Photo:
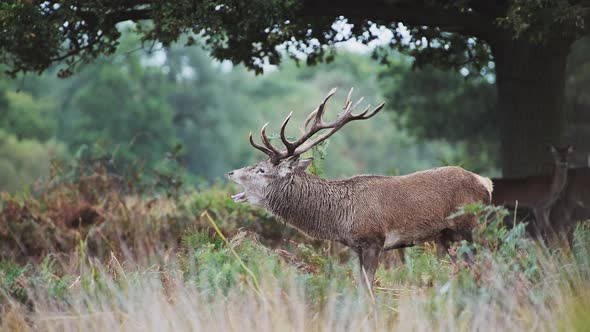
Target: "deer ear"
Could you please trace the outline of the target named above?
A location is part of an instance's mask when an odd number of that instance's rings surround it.
[[[575,149],[575,146],[573,145],[569,145],[567,148],[567,152],[569,153],[573,153]]]
[[[546,148],[548,149],[546,150],[552,153],[556,153],[557,151],[554,145],[552,144],[548,144]]]
[[[312,163],[313,162],[313,158],[310,158],[306,159],[298,160],[297,163],[296,169],[299,170],[304,170],[308,168]]]

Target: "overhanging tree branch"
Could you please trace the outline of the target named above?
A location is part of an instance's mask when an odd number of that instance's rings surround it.
[[[152,18],[153,11],[149,9],[137,9],[139,10],[134,10],[118,11],[109,13],[105,15],[103,20],[103,24],[113,26],[120,22],[129,21],[133,21],[148,20]],[[76,13],[90,25],[98,24],[99,20],[99,16],[95,12],[87,11],[81,11]]]
[[[419,1],[377,1],[365,2],[345,0],[313,1],[305,1],[301,9],[301,15],[316,17],[324,17],[329,16],[336,17],[341,16],[353,19],[365,19],[374,21],[399,22],[409,26],[425,26],[436,27],[449,32],[455,32],[465,35],[474,36],[484,40],[490,39],[497,28],[493,21],[493,17],[471,10],[460,10],[456,8],[433,5],[428,6]]]
[[[111,13],[106,15],[105,21],[117,23],[125,21],[134,21],[147,20],[152,18],[153,12],[151,9],[139,9],[137,10],[132,10],[116,12]]]

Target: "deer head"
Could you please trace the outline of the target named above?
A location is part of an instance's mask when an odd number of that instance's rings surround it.
[[[574,152],[574,147],[575,146],[571,145],[560,147],[556,147],[552,145],[548,145],[548,149],[551,153],[552,154],[555,165],[560,168],[567,168],[569,163],[569,158],[570,154]]]
[[[311,163],[313,159],[306,159],[300,160],[292,158],[281,161],[278,165],[274,165],[270,160],[263,161],[243,168],[237,169],[228,173],[228,178],[244,187],[245,191],[232,196],[235,202],[248,202],[254,205],[264,206],[263,202],[269,193],[270,187],[273,182],[294,176],[298,172],[303,172]]]
[[[311,163],[311,159],[298,160],[300,156],[316,145],[328,138],[350,121],[369,119],[380,111],[384,104],[380,105],[369,113],[370,105],[358,114],[352,114],[353,110],[360,104],[362,98],[354,104],[351,100],[353,89],[348,93],[343,110],[334,122],[326,123],[323,119],[327,102],[337,90],[333,88],[319,106],[307,116],[303,126],[304,131],[301,137],[294,141],[290,141],[285,134],[285,130],[293,112],[288,115],[280,127],[280,139],[286,148],[280,149],[272,145],[266,133],[267,122],[261,129],[262,146],[253,140],[252,133],[249,134],[249,140],[252,146],[266,154],[269,158],[262,162],[232,171],[227,174],[228,178],[244,187],[245,191],[232,196],[236,202],[249,202],[253,204],[263,206],[264,201],[268,194],[270,185],[276,180],[295,176],[303,172]],[[327,130],[314,138],[313,136],[323,130]]]

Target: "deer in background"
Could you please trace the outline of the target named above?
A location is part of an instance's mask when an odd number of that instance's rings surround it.
[[[569,169],[567,183],[560,198],[556,203],[551,212],[551,226],[554,231],[560,235],[565,235],[567,241],[571,246],[573,243],[573,235],[575,228],[576,222],[582,220],[590,220],[590,168],[586,167]]]
[[[249,140],[252,146],[268,155],[269,159],[228,173],[228,178],[244,187],[245,191],[232,196],[236,202],[246,202],[263,207],[279,218],[313,238],[339,242],[351,248],[358,254],[361,268],[361,279],[371,288],[382,251],[413,246],[434,239],[443,246],[448,246],[450,242],[460,238],[471,239],[471,232],[476,223],[476,217],[466,215],[450,219],[446,218],[463,205],[476,202],[491,203],[492,181],[458,167],[441,167],[401,176],[381,176],[363,175],[341,180],[326,180],[305,172],[312,159],[298,159],[304,153],[331,136],[350,121],[370,119],[382,109],[383,103],[369,113],[370,106],[358,114],[353,114],[353,110],[363,99],[353,104],[351,100],[352,88],[349,93],[342,111],[334,122],[326,123],[323,118],[328,100],[335,92],[334,88],[318,107],[306,119],[303,126],[304,132],[299,139],[292,141],[285,136],[285,129],[293,112],[287,116],[280,128],[280,139],[286,148],[280,149],[272,145],[266,134],[266,124],[261,128],[262,145],[255,143],[250,132]],[[313,136],[323,130],[327,130],[314,138]]]
[[[568,159],[573,150],[573,146],[561,147],[557,148],[553,146],[549,147],[554,163],[552,175],[538,175],[521,178],[506,179],[502,178],[492,179],[494,186],[494,194],[492,200],[494,205],[502,205],[510,207],[522,207],[529,208],[533,213],[535,220],[533,227],[533,234],[545,238],[551,230],[550,213],[552,208],[560,197],[566,185],[568,177]]]

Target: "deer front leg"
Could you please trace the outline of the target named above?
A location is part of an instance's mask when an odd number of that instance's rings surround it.
[[[359,256],[361,277],[360,275],[361,284],[371,288],[372,290],[376,270],[379,262],[379,258],[382,250],[382,246],[375,244],[370,244],[366,246],[361,248],[360,248],[358,252]]]
[[[545,241],[550,240],[550,235],[552,235],[552,227],[550,223],[549,217],[550,209],[542,208],[534,209],[533,211],[535,218],[536,227],[537,235],[538,236]]]
[[[559,241],[560,241],[571,249],[573,248],[574,233],[575,227],[575,222],[572,216],[572,208],[567,206],[564,200],[559,201],[551,211],[549,216],[550,220],[549,221]]]

